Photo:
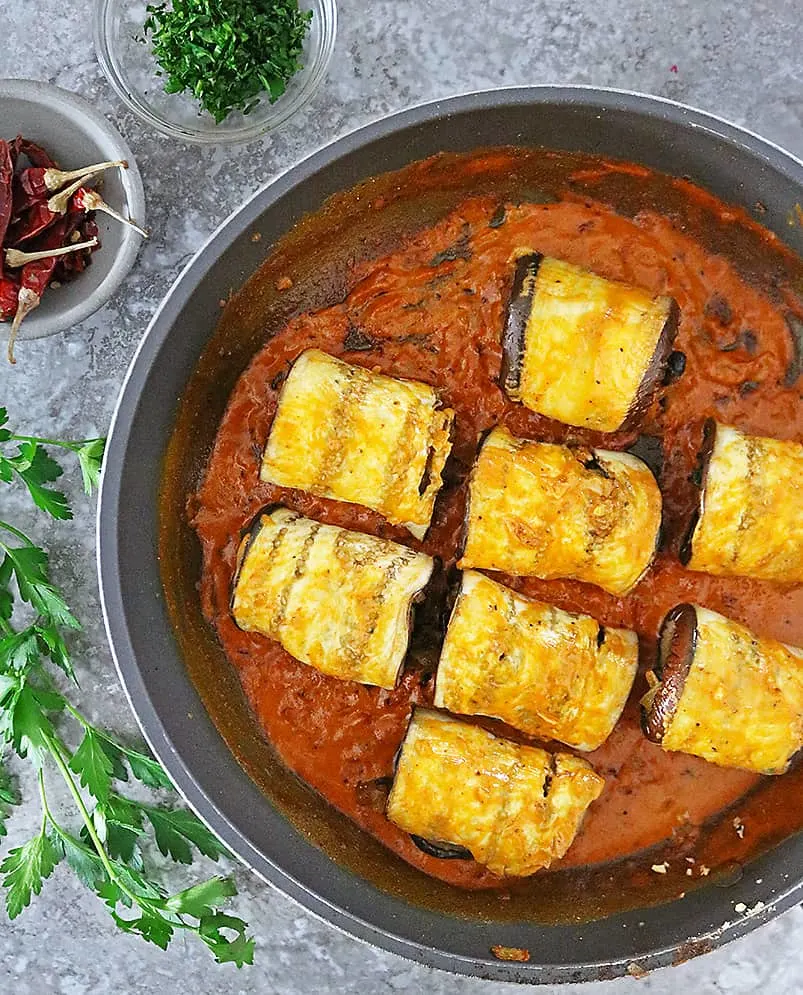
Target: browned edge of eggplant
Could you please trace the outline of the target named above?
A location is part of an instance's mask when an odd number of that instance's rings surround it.
[[[462,598],[462,574],[456,571],[458,575],[457,578],[447,578],[447,590],[443,613],[443,642],[445,643],[446,636],[449,627],[458,609],[459,604]],[[440,660],[442,656],[442,646],[435,674],[435,683],[433,687],[433,695],[437,696],[437,681],[439,676]]]
[[[457,859],[474,860],[473,856],[468,849],[460,845],[438,840],[429,840],[415,834],[409,833],[410,838],[416,847],[426,854],[441,859]],[[395,780],[402,751],[411,725],[418,706],[413,706],[402,738],[394,755],[392,764],[393,780]],[[426,708],[427,711],[439,711],[432,708]]]
[[[676,301],[672,299],[669,312],[662,328],[649,364],[619,431],[633,429],[648,410],[656,392],[665,380],[669,359],[678,330],[680,311]],[[673,379],[678,379],[682,372]]]
[[[714,418],[708,418],[704,426],[702,442],[697,454],[696,463],[691,475],[691,479],[698,491],[698,499],[682,538],[679,553],[679,560],[683,566],[687,566],[692,556],[694,534],[701,517],[709,467],[716,440],[716,422]]]
[[[489,428],[479,434],[473,463],[469,473],[466,491],[466,505],[457,546],[456,561],[460,561],[465,553],[468,537],[470,518],[472,488],[475,474],[482,450],[493,429]]]
[[[229,602],[229,609],[236,626],[240,628],[234,615],[234,600],[241,571],[251,545],[258,535],[263,525],[263,518],[270,516],[273,512],[287,507],[278,502],[275,502],[264,507],[258,511],[247,525],[241,530],[236,559],[236,565],[232,583],[232,587]]]
[[[697,614],[694,605],[683,603],[672,608],[662,622],[659,632],[655,667],[653,673],[658,682],[648,706],[642,705],[642,729],[647,738],[654,743],[661,743],[676,711],[696,652],[697,636]]]
[[[539,253],[530,253],[518,257],[502,335],[502,358],[499,381],[499,385],[514,397],[520,386],[522,365],[524,358],[526,331],[537,281],[537,274],[544,257]]]

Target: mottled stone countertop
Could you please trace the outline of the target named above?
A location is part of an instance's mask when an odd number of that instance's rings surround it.
[[[242,148],[186,148],[145,128],[124,109],[105,80],[92,51],[88,4],[80,0],[1,0],[0,19],[5,40],[0,75],[47,80],[86,97],[118,126],[134,150],[145,184],[152,235],[124,287],[108,305],[78,327],[46,340],[18,343],[18,368],[0,367],[0,402],[8,405],[15,424],[34,434],[84,437],[105,432],[126,367],[154,309],[177,274],[212,229],[258,187],[326,141],[382,115],[424,100],[487,87],[534,83],[583,83],[632,89],[678,99],[741,123],[803,156],[803,64],[800,53],[800,6],[797,0],[676,0],[505,0],[340,0],[340,31],[327,82],[306,110],[276,135]],[[337,992],[374,993],[401,991],[487,995],[507,989],[502,984],[462,979],[419,966],[362,944],[324,925],[242,869],[233,869],[242,893],[235,904],[258,936],[256,964],[252,969],[215,968],[205,950],[180,940],[166,953],[116,931],[98,901],[61,868],[45,885],[45,895],[11,925],[0,917],[0,990],[21,995],[105,993]],[[135,724],[115,675],[100,621],[95,571],[93,513],[73,481],[69,489],[79,513],[72,524],[46,524],[2,494],[3,511],[50,543],[55,574],[86,625],[75,646],[84,709],[124,733],[134,734]],[[784,995],[803,990],[803,913],[797,908],[747,937],[704,957],[637,982],[629,979],[599,984],[600,992],[675,992]],[[35,829],[39,808],[31,783],[22,782],[28,800],[10,824],[10,837],[22,840]]]

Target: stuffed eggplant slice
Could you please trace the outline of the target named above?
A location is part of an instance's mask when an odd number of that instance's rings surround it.
[[[590,616],[570,614],[550,605],[529,600],[475,571],[464,572],[461,588],[451,616],[437,672],[434,705],[459,713],[495,717],[532,736],[554,739],[583,751],[594,751],[608,738],[620,716],[632,686],[638,666],[638,639],[634,631],[604,628]]]
[[[438,853],[443,844],[447,845],[444,855],[470,857],[502,876],[527,876],[561,858],[573,842],[588,806],[601,794],[605,782],[585,760],[566,754],[551,754],[534,747],[517,744],[495,736],[481,728],[429,709],[415,709],[401,751],[387,807],[388,819],[429,845],[427,852]],[[450,854],[448,844],[462,849]]]
[[[725,576],[737,575],[784,583],[803,583],[803,446],[795,442],[746,435],[731,427],[712,422],[707,423],[700,458],[700,500],[680,559],[692,570]]]
[[[667,750],[694,754],[720,766],[741,768],[763,774],[782,774],[803,743],[803,651],[770,639],[758,638],[746,627],[700,606],[683,604],[673,608],[665,618],[659,634],[658,660],[655,672],[647,673],[650,689],[642,700],[644,730],[647,737]]]
[[[458,567],[491,569],[521,576],[535,576],[545,579],[572,578],[594,584],[616,595],[628,593],[642,577],[654,557],[661,527],[661,495],[652,473],[642,461],[628,453],[583,449],[517,439],[501,426],[487,435],[470,476],[465,547]]]
[[[678,307],[669,296],[653,296],[638,288],[613,282],[563,261],[526,251],[517,258],[513,286],[503,334],[502,386],[509,395],[535,412],[570,425],[606,432],[614,432],[634,422],[648,407],[655,391],[664,379],[678,323]]]
[[[394,379],[344,362],[313,348],[297,357],[282,388],[259,474],[263,481],[368,507],[382,514],[390,523],[404,526],[419,539],[424,537],[431,520],[435,499],[442,485],[441,473],[451,448],[452,409],[440,409],[438,395],[432,387],[413,381]]]
[[[407,649],[413,602],[419,598],[433,571],[433,559],[393,542],[314,521],[278,506],[262,514],[250,534],[243,540],[231,608],[237,625],[243,630],[258,632],[277,640],[292,656],[330,676],[388,688],[394,687]]]

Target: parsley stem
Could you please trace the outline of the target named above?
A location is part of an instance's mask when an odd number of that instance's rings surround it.
[[[42,806],[42,822],[40,835],[44,835],[47,827],[48,821],[53,821],[49,809],[46,797],[44,783],[44,773],[41,767],[38,773],[38,782],[39,790]]]
[[[14,535],[30,546],[34,545],[31,539],[26,534],[7,523],[7,522],[0,520],[0,528]],[[0,547],[7,549],[8,547],[0,540]]]
[[[95,439],[75,440],[61,440],[13,434],[7,440],[13,442],[27,442],[44,445],[53,446],[77,452],[80,448],[89,443],[96,441]]]
[[[63,754],[65,748],[62,743],[45,733],[45,740],[56,764],[65,781],[78,809],[89,836],[97,852],[99,858],[110,880],[135,904],[141,906],[141,901],[135,894],[130,891],[120,879],[109,859],[105,848],[96,831],[93,821],[82,796],[66,763]]]

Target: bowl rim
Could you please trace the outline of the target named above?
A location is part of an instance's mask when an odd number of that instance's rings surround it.
[[[257,124],[247,125],[229,132],[213,130],[206,132],[172,123],[136,100],[115,68],[107,16],[116,0],[95,0],[93,19],[93,37],[96,56],[106,78],[119,98],[136,117],[163,135],[188,144],[205,146],[241,144],[255,140],[278,129],[312,100],[326,76],[336,43],[338,17],[336,0],[306,0],[311,4],[315,3],[321,14],[321,45],[304,68],[310,68],[309,76],[296,95],[286,101],[281,97],[271,106],[276,111],[271,117]]]
[[[83,97],[50,83],[24,78],[0,79],[0,101],[9,98],[45,106],[59,113],[67,121],[81,120],[91,125],[91,129],[102,137],[109,159],[126,159],[129,169],[120,170],[119,175],[126,199],[126,210],[140,224],[145,224],[146,203],[142,178],[136,161],[128,144],[114,125],[99,111]],[[142,242],[141,235],[126,227],[122,234],[120,246],[105,277],[94,291],[69,308],[45,316],[36,312],[20,327],[20,340],[42,338],[64,330],[85,320],[107,303],[123,283],[136,261]]]
[[[219,225],[184,268],[160,304],[138,346],[125,377],[111,423],[97,511],[97,562],[103,618],[115,667],[144,738],[167,771],[183,799],[249,869],[318,918],[350,936],[427,965],[474,977],[537,984],[606,980],[632,973],[632,967],[648,971],[699,955],[742,936],[798,903],[803,895],[803,877],[788,875],[769,904],[710,927],[681,945],[659,941],[646,952],[604,960],[578,959],[574,964],[547,962],[525,964],[476,958],[428,946],[425,940],[400,936],[369,921],[296,878],[253,845],[237,823],[198,782],[192,771],[193,762],[177,752],[140,670],[127,625],[119,572],[119,535],[116,511],[120,498],[125,451],[147,373],[172,330],[173,323],[203,277],[226,249],[275,202],[337,159],[402,129],[470,111],[492,111],[519,104],[581,104],[592,109],[630,111],[695,130],[701,129],[740,147],[785,175],[803,189],[803,161],[780,146],[722,118],[672,100],[631,91],[590,86],[546,84],[475,91],[425,102],[376,120],[327,143],[277,175]],[[789,839],[772,850],[772,855],[789,844]],[[207,249],[214,244],[216,251],[207,257]]]

